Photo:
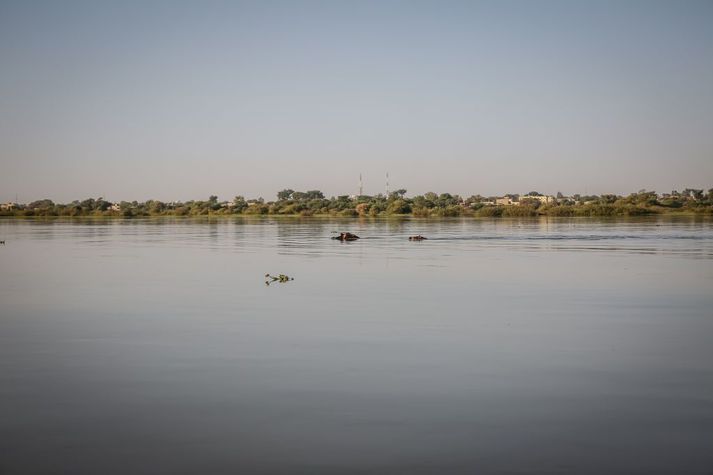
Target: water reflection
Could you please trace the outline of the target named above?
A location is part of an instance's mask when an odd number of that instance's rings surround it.
[[[353,245],[385,250],[410,249],[404,241],[409,235],[421,234],[428,237],[430,247],[464,251],[498,247],[528,250],[598,251],[649,252],[709,258],[713,255],[711,221],[703,217],[679,216],[620,220],[599,220],[559,218],[504,220],[443,219],[439,220],[401,219],[351,219],[279,218],[194,219],[72,220],[0,220],[0,230],[5,237],[10,232],[19,239],[69,239],[93,245],[106,245],[118,240],[139,245],[165,245],[177,247],[208,247],[219,250],[229,247],[236,251],[251,252],[274,247],[281,253],[316,256],[338,252],[339,246],[327,246],[325,242],[335,231],[350,230],[364,238]]]

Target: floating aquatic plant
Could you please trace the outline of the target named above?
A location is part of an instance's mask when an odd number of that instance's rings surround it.
[[[295,279],[284,274],[280,274],[277,276],[273,276],[268,273],[269,274],[265,274],[265,278],[267,279],[265,282],[266,285],[270,285],[270,283],[277,282],[284,283]]]

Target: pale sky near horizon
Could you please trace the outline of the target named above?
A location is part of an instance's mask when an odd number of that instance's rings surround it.
[[[226,200],[236,195],[273,199],[280,189],[321,190],[327,195],[356,194],[359,174],[363,173],[365,194],[383,193],[386,171],[390,174],[391,189],[406,188],[410,196],[428,191],[488,195],[537,191],[545,193],[627,193],[644,188],[660,192],[713,186],[713,1],[286,1],[282,2],[176,1],[0,1],[0,201],[48,198],[61,202],[101,196],[111,200],[203,200],[213,193]]]

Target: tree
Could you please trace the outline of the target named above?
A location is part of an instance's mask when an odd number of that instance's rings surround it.
[[[387,211],[390,214],[406,214],[411,212],[411,206],[404,200],[400,199],[396,199],[388,206]]]
[[[242,213],[248,206],[248,205],[244,197],[240,195],[237,195],[233,200],[233,211],[237,213]]]
[[[160,201],[152,200],[148,200],[145,204],[150,214],[160,214],[164,211],[165,205]]]
[[[93,198],[89,198],[82,201],[80,205],[83,211],[91,211],[94,209],[95,205],[95,201]]]
[[[436,202],[437,206],[445,208],[446,207],[456,204],[460,202],[460,197],[454,196],[449,193],[442,193],[438,198]]]
[[[418,195],[412,199],[413,204],[415,208],[428,208],[433,206],[433,203],[428,201],[424,196],[420,195]],[[430,207],[429,205],[430,202]]]
[[[52,200],[48,199],[44,199],[42,200],[34,201],[28,205],[28,208],[33,209],[47,209],[51,208],[55,206]]]
[[[96,204],[96,208],[102,212],[106,211],[111,207],[111,203],[108,203],[110,202],[104,200],[103,197],[101,197],[97,199]]]
[[[695,200],[701,200],[703,197],[703,190],[701,189],[688,189],[688,188],[683,191],[684,196],[690,197],[691,198]]]
[[[276,194],[279,201],[288,200],[293,196],[294,190],[290,189],[284,189]]]
[[[360,203],[356,205],[355,210],[360,216],[366,216],[369,210],[369,204],[367,203]]]

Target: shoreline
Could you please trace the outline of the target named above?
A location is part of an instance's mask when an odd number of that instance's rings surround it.
[[[222,220],[233,219],[262,220],[270,219],[341,220],[349,221],[358,220],[420,220],[424,221],[453,220],[508,220],[571,219],[583,220],[598,219],[614,220],[619,219],[643,219],[673,217],[690,217],[713,218],[713,210],[697,211],[686,210],[682,211],[655,212],[640,214],[567,215],[547,214],[523,215],[503,215],[487,216],[466,214],[454,216],[440,216],[436,215],[424,216],[418,216],[411,214],[403,214],[363,215],[349,216],[334,214],[316,214],[312,215],[290,214],[227,214],[223,213],[187,215],[169,214],[143,215],[124,216],[119,214],[99,215],[0,215],[0,220],[103,220],[111,221],[116,220],[123,220],[127,221],[169,219],[185,220],[218,219]]]

